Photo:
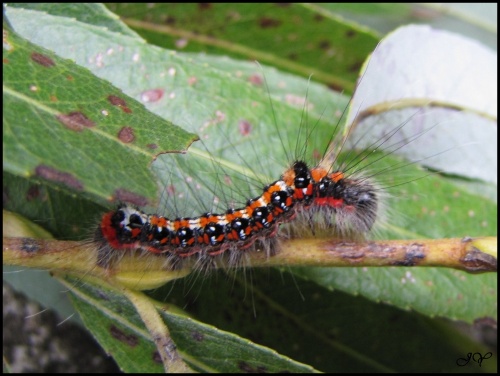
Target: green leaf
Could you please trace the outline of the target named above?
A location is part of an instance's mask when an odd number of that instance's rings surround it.
[[[124,372],[163,372],[163,366],[157,355],[156,347],[143,323],[132,305],[123,295],[119,295],[114,291],[100,286],[99,289],[87,282],[84,284],[73,278],[70,283],[72,301],[86,326],[94,335],[106,352],[110,354]],[[75,284],[81,287],[75,289]]]
[[[454,330],[448,321],[431,319],[422,315],[403,311],[385,304],[374,304],[365,299],[338,291],[329,291],[284,272],[284,271],[247,269],[244,273],[233,274],[213,273],[207,278],[193,278],[177,282],[172,286],[166,286],[154,292],[155,298],[172,302],[184,308],[198,320],[215,326],[223,330],[232,332],[273,349],[298,361],[309,364],[324,372],[340,372],[347,369],[353,372],[380,372],[418,370],[423,371],[443,368],[442,359],[450,359],[449,370],[454,369],[454,361],[469,348],[479,348]]]
[[[120,292],[103,284],[82,283],[74,278],[68,278],[65,283],[71,290],[74,304],[87,327],[91,330],[107,352],[111,354],[125,372],[161,372],[163,368],[154,343],[134,307]],[[207,372],[246,372],[251,369],[269,372],[314,372],[313,368],[300,364],[273,351],[232,334],[218,329],[189,318],[171,306],[158,307],[176,345],[183,358],[197,370]]]
[[[93,195],[102,201],[125,200],[143,205],[156,199],[156,184],[148,166],[158,153],[169,151],[183,151],[194,140],[194,136],[176,127],[171,123],[147,111],[144,106],[129,98],[106,81],[98,79],[87,70],[25,40],[12,31],[7,30],[4,45],[3,95],[4,103],[3,139],[4,151],[4,171],[20,176],[41,180],[66,190],[80,192],[86,196]]]
[[[91,25],[100,26],[114,32],[136,38],[141,41],[141,38],[128,27],[118,20],[118,17],[102,4],[88,3],[68,3],[64,4],[46,3],[12,3],[8,6],[22,9],[29,9],[65,18],[73,18],[77,21]]]
[[[185,51],[201,51],[212,54],[224,54],[241,59],[255,59],[266,64],[276,66],[282,70],[307,76],[314,73],[314,79],[336,88],[351,91],[359,69],[367,54],[376,46],[378,39],[374,33],[358,25],[346,22],[325,7],[307,4],[265,4],[245,3],[231,4],[109,4],[110,9],[120,15],[125,23],[133,28],[151,43],[170,49],[181,49]]]

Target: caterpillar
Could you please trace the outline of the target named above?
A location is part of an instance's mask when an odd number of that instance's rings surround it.
[[[367,181],[346,178],[342,172],[329,173],[326,169],[319,167],[310,169],[304,161],[295,161],[292,166],[284,172],[280,179],[266,186],[261,196],[249,199],[243,208],[229,209],[223,214],[206,213],[198,217],[172,219],[154,214],[149,215],[128,205],[122,205],[115,211],[106,213],[103,217],[96,235],[103,247],[109,246],[115,249],[143,249],[156,254],[168,253],[184,258],[200,252],[210,256],[218,255],[226,251],[249,250],[254,248],[257,240],[276,236],[280,224],[295,220],[298,214],[310,210],[321,212],[327,217],[334,215],[337,219],[335,226],[348,226],[345,217],[352,216],[351,222],[359,232],[369,231],[373,226],[377,213],[378,199],[374,186]]]

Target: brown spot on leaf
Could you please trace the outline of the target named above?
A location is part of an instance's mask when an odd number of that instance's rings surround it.
[[[256,86],[261,86],[263,83],[263,79],[261,75],[257,74],[252,74],[252,75],[248,77],[248,81],[252,84]]]
[[[189,39],[187,38],[180,38],[175,41],[175,45],[177,49],[181,49],[185,48],[188,44],[189,43]]]
[[[127,334],[115,326],[113,324],[110,328],[110,334],[116,339],[122,342],[131,347],[136,347],[139,342],[139,340],[137,336],[131,334]]]
[[[160,355],[158,351],[155,351],[153,354],[152,359],[155,363],[162,364],[163,362]]]
[[[254,368],[252,367],[247,363],[243,361],[240,361],[238,364],[238,368],[242,371],[246,373],[252,373],[254,372]]]
[[[314,20],[319,22],[324,20],[324,16],[318,13],[314,15]]]
[[[338,91],[342,91],[344,90],[343,86],[342,86],[338,84],[332,83],[328,83],[327,87],[331,89],[331,90]]]
[[[114,95],[109,95],[108,98],[109,101],[112,105],[117,106],[126,106],[126,101],[119,97]]]
[[[242,372],[249,373],[265,373],[267,372],[267,368],[263,366],[258,366],[256,367],[251,365],[244,361],[239,361],[238,366]]]
[[[147,145],[148,148],[153,150],[158,148],[158,145],[154,143],[150,144]]]
[[[49,57],[45,55],[35,52],[34,51],[31,55],[31,59],[38,64],[39,64],[46,67],[50,67],[55,66],[55,62]]]
[[[174,185],[168,185],[166,189],[167,194],[170,196],[176,195],[175,194],[176,190]]]
[[[67,114],[62,114],[55,116],[59,121],[68,128],[72,130],[77,132],[81,132],[85,127],[89,128],[95,126],[95,123],[88,119],[82,112],[77,111]]]
[[[114,199],[115,201],[126,202],[133,204],[137,206],[146,206],[148,203],[148,199],[143,196],[133,192],[127,190],[122,188],[120,188],[115,190]]]
[[[494,330],[498,329],[497,328],[497,321],[492,317],[486,316],[479,318],[475,319],[473,324],[475,328],[480,328],[478,329],[485,328],[490,328]]]
[[[158,101],[162,98],[164,94],[164,90],[162,89],[149,89],[151,90],[146,90],[141,93],[141,100],[146,103],[150,103],[151,102],[153,103]]]
[[[320,48],[324,50],[329,48],[330,46],[330,42],[328,40],[324,39],[325,40],[321,40],[318,45],[319,47]]]
[[[252,127],[251,123],[247,120],[240,120],[238,124],[240,134],[244,136],[248,136],[251,132],[252,131]]]
[[[191,334],[191,336],[194,340],[198,342],[202,342],[204,339],[204,334],[197,331],[193,331]]]
[[[263,28],[272,28],[277,27],[281,25],[281,21],[280,20],[269,17],[261,17],[259,20],[259,26]]]
[[[72,174],[60,171],[54,168],[44,165],[40,165],[35,168],[35,175],[44,179],[63,184],[70,188],[77,190],[82,190],[84,186],[79,180],[75,178]]]
[[[129,108],[128,108],[125,100],[115,95],[109,95],[108,97],[108,101],[113,105],[121,108],[124,112],[129,113],[130,113],[133,111]]]
[[[8,30],[4,29],[3,30],[3,48],[7,51],[11,51],[13,48],[11,44],[8,39],[9,35],[9,34]],[[6,59],[4,59],[4,62],[9,61]]]
[[[206,10],[211,9],[212,7],[212,3],[198,3],[198,9],[203,11]]]
[[[352,38],[353,37],[357,34],[355,30],[351,29],[345,32],[345,36],[348,38]]]
[[[320,150],[314,149],[312,153],[312,156],[313,160],[318,161],[320,161],[322,157],[322,152],[318,151]]]
[[[348,68],[350,72],[357,73],[361,68],[363,64],[363,61],[359,61],[352,64]]]
[[[118,133],[118,137],[121,142],[126,143],[130,143],[134,141],[135,139],[134,131],[132,127],[126,126],[124,127],[122,127]]]
[[[170,15],[167,15],[164,19],[164,21],[163,19],[164,24],[169,25],[175,25],[176,21],[176,18]]]
[[[31,201],[37,199],[40,195],[40,191],[39,186],[35,185],[33,185],[29,187],[29,188],[26,195],[26,199],[27,201]]]
[[[442,15],[441,11],[427,7],[422,6],[415,4],[413,4],[410,11],[410,16],[415,19],[421,22],[428,22],[433,20],[442,16]]]

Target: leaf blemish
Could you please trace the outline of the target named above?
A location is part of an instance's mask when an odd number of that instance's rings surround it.
[[[28,202],[34,200],[40,196],[40,190],[38,186],[34,185],[32,186],[30,186],[28,190],[26,195],[26,199]]]
[[[189,41],[187,38],[180,38],[175,41],[175,45],[177,49],[182,49],[186,47],[188,45]]]
[[[9,35],[9,32],[5,29],[3,29],[3,48],[7,51],[11,51],[13,47],[12,46],[8,39]],[[8,62],[8,60],[6,59],[4,59],[4,63]]]
[[[260,27],[264,28],[268,28],[277,27],[281,25],[281,21],[279,20],[268,17],[263,17],[259,19],[259,23]]]
[[[204,339],[204,334],[197,331],[193,331],[191,334],[191,336],[194,340],[198,342],[202,342]]]
[[[112,105],[117,106],[126,106],[126,101],[119,97],[114,95],[109,95],[108,98],[108,100]]]
[[[351,38],[355,36],[357,34],[356,31],[351,29],[351,30],[346,31],[345,35],[346,35],[347,38]]]
[[[78,132],[81,132],[85,127],[89,128],[95,126],[95,123],[85,116],[82,112],[76,111],[67,114],[63,114],[55,116],[62,124],[71,130]]]
[[[359,61],[354,63],[349,67],[349,71],[352,72],[358,72],[361,68],[363,64],[363,61]]]
[[[238,124],[240,134],[243,136],[247,136],[251,133],[252,129],[252,127],[251,123],[247,120],[240,120]]]
[[[63,184],[70,188],[77,190],[82,190],[84,186],[82,182],[75,178],[72,174],[60,171],[56,169],[49,166],[44,165],[40,165],[35,168],[35,175],[44,179],[52,181]]]
[[[55,62],[49,57],[45,55],[35,52],[34,51],[31,55],[31,59],[38,64],[43,66],[46,67],[50,67],[55,66]]]
[[[155,363],[162,364],[163,362],[160,355],[158,351],[155,351],[153,354],[152,359]]]
[[[212,4],[210,3],[198,3],[198,9],[203,11],[206,10],[210,9],[212,8]]]
[[[330,42],[327,40],[323,40],[321,41],[320,41],[318,45],[320,49],[321,49],[325,50],[330,48]]]
[[[109,95],[107,99],[113,105],[119,107],[126,113],[130,113],[133,111],[129,108],[128,108],[125,100],[117,96],[113,95]]]
[[[255,367],[251,365],[244,361],[239,361],[238,366],[242,372],[249,373],[265,373],[267,372],[267,368],[263,366],[259,366]]]
[[[319,22],[324,20],[324,16],[321,16],[323,15],[317,13],[317,14],[314,15],[314,20]]]
[[[176,21],[176,18],[170,15],[168,15],[163,19],[163,23],[167,25],[175,25]]]
[[[151,103],[159,101],[163,96],[164,94],[164,90],[162,89],[150,89],[152,90],[147,90],[141,93],[141,100],[146,103]]]
[[[137,336],[131,334],[127,334],[115,326],[113,324],[110,328],[110,334],[116,339],[126,344],[131,347],[136,347],[139,342]]]
[[[249,82],[253,85],[258,86],[262,86],[264,81],[263,80],[262,76],[261,76],[257,74],[254,74],[248,77],[248,82]]]
[[[123,202],[127,202],[138,206],[146,206],[148,202],[148,200],[143,196],[133,192],[127,190],[122,188],[120,188],[115,190],[114,199],[117,201]]]
[[[122,127],[118,133],[118,137],[121,142],[126,143],[132,143],[135,139],[134,131],[132,127],[126,126],[124,127]]]

